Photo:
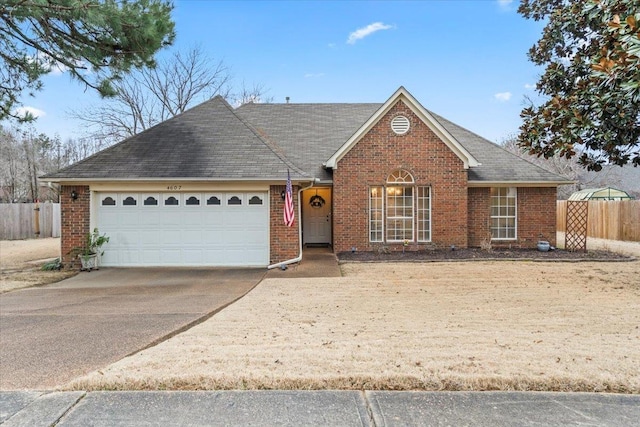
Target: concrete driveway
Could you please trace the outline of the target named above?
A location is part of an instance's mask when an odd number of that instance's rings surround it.
[[[47,389],[63,384],[76,377],[105,366],[184,330],[208,318],[252,289],[265,275],[265,269],[196,269],[150,268],[126,269],[106,268],[99,271],[84,273],[52,285],[15,291],[0,296],[0,389]]]

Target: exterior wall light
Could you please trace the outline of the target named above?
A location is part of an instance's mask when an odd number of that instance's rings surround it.
[[[74,201],[78,199],[78,193],[74,190],[72,190],[70,195],[72,200],[74,200]]]

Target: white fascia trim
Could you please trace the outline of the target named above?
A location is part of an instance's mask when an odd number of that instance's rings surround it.
[[[472,167],[481,165],[451,134],[436,121],[433,117],[405,88],[401,86],[380,108],[377,112],[372,115],[342,146],[324,165],[326,168],[337,169],[337,164],[351,149],[399,100],[403,100],[408,107],[456,154],[463,161],[465,169]]]
[[[541,182],[533,181],[468,181],[468,187],[556,187],[560,185],[566,185],[575,183],[575,181],[545,181]]]
[[[279,177],[259,179],[251,178],[235,178],[231,179],[221,178],[184,178],[168,177],[166,178],[67,178],[41,179],[40,177],[38,181],[64,184],[68,183],[76,185],[79,184],[87,184],[101,182],[124,182],[129,183],[133,182],[140,183],[175,182],[219,182],[228,183],[241,182],[245,183],[250,182],[263,183],[272,183],[275,185],[281,185],[283,178]],[[298,184],[313,181],[313,178],[306,178],[302,179],[292,179],[292,183]]]

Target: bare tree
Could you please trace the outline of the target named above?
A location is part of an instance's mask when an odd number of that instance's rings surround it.
[[[587,188],[613,185],[608,179],[608,173],[597,174],[589,173],[579,164],[578,160],[579,156],[569,158],[557,156],[546,158],[543,156],[530,155],[527,149],[519,146],[517,136],[512,136],[506,138],[501,144],[503,148],[519,157],[558,175],[575,182],[574,184],[560,186],[558,190],[558,199],[567,199],[573,192]]]
[[[11,202],[17,201],[23,196],[22,191],[22,170],[23,166],[21,151],[18,140],[17,132],[13,129],[0,127],[0,152],[3,154],[0,157],[0,187],[2,187],[2,201]]]
[[[71,115],[89,125],[91,134],[99,138],[114,142],[136,134],[158,123],[183,112],[198,103],[211,98],[219,94],[227,98],[230,94],[229,83],[232,77],[228,68],[222,61],[215,62],[204,54],[198,46],[185,53],[176,52],[170,58],[159,62],[156,68],[146,68],[132,74],[115,84],[116,95],[112,98],[103,100],[101,104],[80,110],[71,111]]]
[[[270,103],[273,101],[273,97],[265,95],[266,90],[263,84],[255,83],[249,88],[244,80],[237,93],[230,94],[227,98],[231,104],[237,107],[249,103]]]
[[[86,136],[78,138],[68,138],[60,144],[59,155],[59,165],[56,170],[77,162],[107,147],[108,145],[104,139],[96,138],[92,136]]]

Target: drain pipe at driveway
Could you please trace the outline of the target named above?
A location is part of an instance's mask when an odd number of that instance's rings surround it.
[[[309,189],[313,187],[316,181],[312,181],[310,185],[306,187],[302,188],[298,190],[298,218],[299,240],[299,255],[295,258],[284,261],[270,265],[267,268],[268,270],[285,266],[289,264],[300,262],[302,259],[302,252],[303,248],[302,239],[302,233],[301,210],[301,195],[302,191]]]

